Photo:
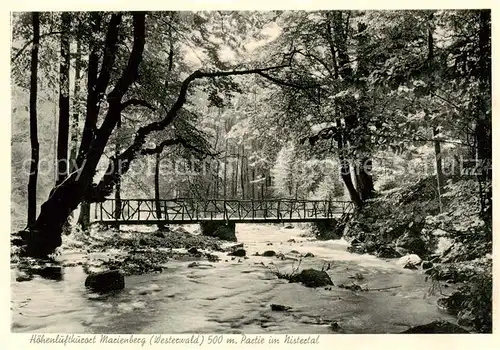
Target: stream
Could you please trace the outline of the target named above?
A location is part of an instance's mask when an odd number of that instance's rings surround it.
[[[421,271],[404,269],[397,264],[397,259],[380,259],[370,255],[359,255],[346,252],[347,242],[341,240],[317,241],[303,235],[305,231],[299,228],[288,229],[276,225],[238,224],[236,228],[238,241],[244,243],[248,259],[238,258],[233,259],[225,253],[215,252],[222,260],[218,262],[200,261],[198,267],[188,268],[189,262],[170,259],[162,273],[125,276],[125,290],[104,296],[88,292],[84,286],[86,275],[81,266],[64,267],[62,278],[58,281],[36,277],[28,281],[16,282],[16,268],[11,268],[11,307],[13,332],[62,333],[292,333],[398,333],[410,327],[438,320],[456,322],[454,318],[438,310],[436,303],[441,294],[428,295],[431,283]],[[298,264],[297,258],[309,252],[315,256],[302,259],[300,268],[320,268],[329,264],[327,272],[336,286],[312,289],[277,278],[272,271],[289,272]],[[396,287],[382,290],[356,291],[339,288],[338,284],[349,284],[353,282],[370,289]],[[283,253],[290,259],[281,260],[276,257],[252,256],[267,250]],[[271,311],[270,304],[279,304],[291,307],[288,312]],[[69,252],[59,258],[70,260],[78,257]],[[365,278],[357,281],[352,277],[359,273]],[[337,322],[338,328],[333,330],[330,324]],[[444,288],[443,293],[451,293]]]

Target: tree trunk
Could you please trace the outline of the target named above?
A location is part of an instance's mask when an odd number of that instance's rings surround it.
[[[40,34],[40,21],[38,12],[33,12],[32,15],[33,37],[33,41],[31,57],[30,98],[30,131],[31,153],[31,161],[28,188],[28,204],[27,227],[32,227],[36,219],[36,209],[37,205],[36,196],[39,158],[39,148],[37,128],[37,86],[38,64],[38,57]]]
[[[121,191],[121,177],[120,177],[117,182],[115,188],[115,207],[114,216],[115,220],[119,220],[121,217],[122,212]],[[115,156],[118,156],[120,153],[120,138],[119,131],[121,127],[121,118],[119,118],[119,120],[116,126],[116,135],[115,152]],[[119,230],[120,226],[121,225],[117,224],[113,227],[118,230]]]
[[[359,194],[356,190],[353,184],[351,174],[350,166],[348,160],[344,158],[343,154],[344,145],[343,136],[340,132],[337,136],[337,142],[339,153],[339,158],[341,166],[340,173],[341,173],[341,177],[349,193],[350,197],[352,201],[356,206],[356,207],[361,208],[363,203],[361,198]],[[339,130],[341,130],[340,120],[337,119],[336,123]]]
[[[75,70],[75,77],[73,93],[73,114],[71,122],[71,138],[70,145],[71,143],[70,160],[72,165],[76,161],[78,149],[79,130],[79,126],[80,106],[79,99],[81,79],[81,72],[82,62],[81,57],[82,53],[81,46],[81,40],[77,35],[76,40],[76,47]]]
[[[334,69],[334,78],[338,79],[341,77],[348,81],[350,80],[352,71],[349,66],[349,59],[347,52],[345,32],[342,20],[342,11],[333,11],[326,14],[326,28],[327,40],[329,45],[332,62]],[[362,200],[352,181],[350,165],[348,160],[343,155],[345,142],[337,106],[335,108],[337,132],[336,138],[338,149],[338,155],[341,167],[340,170],[341,177],[349,193],[351,200],[358,208],[362,208]]]
[[[227,166],[228,160],[227,149],[228,151],[227,142],[227,138],[225,141],[225,149],[224,166],[224,170],[223,187],[224,185],[223,192],[223,198],[226,199],[227,193]]]
[[[215,195],[214,199],[218,199],[219,197],[219,181],[220,175],[219,177],[220,171],[220,162],[221,161],[217,160],[216,175]]]
[[[159,221],[161,218],[161,207],[160,194],[159,177],[159,173],[161,158],[161,152],[157,152],[159,153],[156,153],[155,165],[154,186],[155,196],[156,216]],[[158,229],[163,229],[165,226],[162,224],[158,224]]]
[[[264,187],[265,178],[263,178],[264,181],[261,181],[261,199],[263,200],[265,199],[264,194]],[[264,177],[264,173],[262,173],[262,177]]]
[[[374,189],[373,179],[371,174],[372,166],[372,159],[365,157],[360,161],[356,163],[355,172],[356,185],[357,191],[361,200],[364,201],[372,197]]]
[[[238,195],[238,182],[240,170],[241,170],[239,166],[240,162],[240,150],[238,147],[237,150],[236,166],[235,175],[235,198],[239,198]]]
[[[245,186],[244,175],[245,177],[244,168],[244,162],[245,156],[244,147],[242,146],[241,160],[240,171],[240,180],[242,195],[241,199],[245,200]]]
[[[86,201],[82,201],[80,205],[80,212],[78,220],[78,223],[83,231],[87,231],[89,229],[90,225],[90,205],[91,204]]]
[[[442,165],[441,147],[439,141],[435,139],[434,144],[436,167],[436,174],[437,194],[439,203],[440,213],[443,210],[442,205],[442,201],[441,197],[443,192],[444,180]],[[430,72],[433,67],[434,55],[433,32],[433,15],[432,11],[429,15],[428,28],[428,47],[427,64]],[[436,127],[432,130],[434,138],[439,134],[439,129]],[[429,86],[432,92],[433,84],[432,77]]]
[[[56,186],[62,183],[67,176],[69,168],[68,163],[68,147],[69,135],[70,107],[69,91],[70,87],[69,75],[70,61],[70,45],[69,34],[71,23],[71,16],[69,12],[63,12],[61,15],[61,32],[60,59],[59,84],[59,114],[58,133],[57,156],[57,175]]]
[[[490,44],[491,22],[491,10],[481,10],[479,16],[480,29],[479,34],[479,48],[480,52],[479,61],[480,72],[479,81],[479,100],[477,112],[475,133],[477,149],[477,158],[478,162],[491,162],[492,155],[491,154],[491,116],[489,103],[491,98],[491,48]],[[491,172],[489,171],[482,174],[484,178],[487,175],[491,179]]]
[[[252,167],[252,182],[251,186],[252,190],[252,199],[255,199],[256,195],[255,197],[255,167]]]
[[[443,208],[442,207],[442,197],[444,185],[444,177],[442,167],[442,161],[441,146],[439,141],[435,139],[434,144],[435,155],[436,165],[437,191],[440,208],[440,212],[442,212]],[[436,127],[433,131],[434,137],[436,137],[439,133]]]
[[[480,53],[479,58],[479,85],[478,106],[477,110],[475,131],[476,147],[476,163],[480,171],[477,175],[477,180],[479,184],[479,191],[481,210],[482,215],[487,220],[491,220],[492,210],[492,186],[487,186],[488,190],[483,194],[483,183],[492,181],[492,149],[491,130],[492,130],[491,107],[491,10],[488,9],[479,11],[479,49]],[[486,204],[489,200],[489,205]]]

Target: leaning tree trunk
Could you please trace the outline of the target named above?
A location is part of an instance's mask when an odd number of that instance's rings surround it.
[[[352,181],[350,164],[348,160],[344,158],[343,152],[344,150],[344,145],[343,136],[341,132],[339,132],[337,136],[337,143],[339,154],[340,165],[341,165],[340,171],[341,177],[347,189],[350,196],[351,200],[356,206],[357,208],[361,208],[363,203],[362,199],[356,189]],[[338,119],[336,120],[337,126],[340,130],[340,120]]]
[[[372,197],[374,189],[372,174],[371,175],[372,161],[370,158],[364,157],[360,161],[356,163],[355,169],[356,189],[362,202]]]
[[[349,58],[347,53],[347,49],[344,26],[341,11],[332,11],[326,13],[326,37],[329,46],[334,73],[334,78],[338,80],[341,76],[346,80],[350,80],[352,76],[352,71],[349,65]],[[347,189],[352,202],[360,209],[363,203],[361,197],[357,191],[352,181],[350,164],[343,154],[345,142],[340,117],[339,108],[335,106],[337,133],[336,137],[340,166],[340,175]]]
[[[107,94],[108,110],[100,128],[99,128],[81,167],[58,186],[54,190],[49,198],[41,207],[40,213],[33,227],[24,238],[26,242],[26,253],[33,256],[45,256],[61,245],[61,236],[62,226],[72,211],[76,209],[91,185],[97,166],[107,144],[110,136],[119,120],[123,106],[121,100],[133,82],[138,78],[138,67],[142,59],[145,41],[145,13],[135,11],[133,15],[134,33],[133,47],[126,67],[111,92]],[[114,64],[117,47],[118,30],[122,17],[122,13],[114,13],[110,20],[106,37],[105,54],[103,60],[103,65],[97,83],[106,82],[105,91],[109,81],[109,76]]]
[[[76,161],[75,168],[79,167],[82,164],[91,142],[95,136],[94,133],[97,128],[96,124],[99,112],[98,103],[98,93],[97,88],[98,72],[99,56],[97,48],[97,39],[91,38],[89,45],[89,52],[87,74],[87,96],[85,121],[79,149],[76,156]],[[83,199],[80,205],[80,214],[78,220],[78,224],[84,231],[88,230],[90,223],[90,203],[85,199]],[[99,32],[101,28],[101,16],[96,12],[92,17],[93,23],[93,29],[95,32]]]
[[[37,86],[38,64],[38,57],[40,33],[40,21],[38,12],[32,12],[33,40],[31,59],[30,97],[30,131],[31,153],[31,159],[30,172],[28,186],[28,209],[27,226],[32,227],[36,219],[36,196],[39,156],[39,148],[37,128]]]

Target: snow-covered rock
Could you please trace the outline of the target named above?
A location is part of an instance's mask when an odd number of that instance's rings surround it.
[[[417,268],[417,267],[422,261],[422,260],[418,255],[414,254],[410,254],[400,258],[398,261],[398,265],[402,266],[404,268]]]
[[[450,239],[446,237],[442,236],[441,235],[438,239],[435,252],[437,254],[441,254],[448,250],[453,244],[453,241]]]

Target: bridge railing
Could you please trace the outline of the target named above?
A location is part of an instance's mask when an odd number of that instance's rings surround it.
[[[348,211],[352,210],[353,206],[352,202],[342,201],[314,200],[274,199],[258,200],[240,200],[218,199],[201,200],[189,199],[162,199],[158,201],[151,199],[107,199],[106,201],[93,204],[93,221],[98,222],[119,221],[123,222],[132,221],[137,222],[141,221],[192,222],[212,220],[239,221],[250,221],[254,220],[275,221],[326,219],[337,217]]]

